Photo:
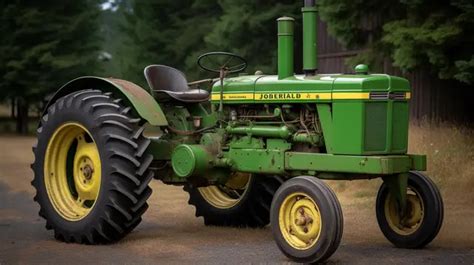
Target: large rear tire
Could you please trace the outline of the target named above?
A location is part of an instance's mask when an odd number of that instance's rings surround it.
[[[443,220],[443,202],[439,191],[434,182],[420,172],[413,171],[409,172],[407,194],[407,204],[405,216],[401,218],[397,201],[391,194],[388,186],[384,183],[380,188],[377,196],[376,205],[376,214],[378,223],[381,230],[386,238],[397,247],[404,248],[422,248],[433,240],[440,230]]]
[[[142,134],[144,129],[141,119],[133,117],[130,107],[123,106],[120,99],[114,100],[109,93],[89,89],[72,93],[61,98],[49,107],[46,114],[42,118],[37,133],[37,144],[33,149],[35,160],[32,166],[34,177],[32,184],[36,190],[34,200],[38,202],[40,207],[39,215],[46,219],[46,229],[53,229],[56,239],[68,242],[93,244],[114,242],[122,238],[140,223],[142,215],[148,207],[146,201],[152,192],[148,185],[154,174],[148,169],[153,157],[145,152],[150,142]]]
[[[343,216],[340,204],[335,194],[326,183],[314,177],[308,176],[302,176],[293,178],[285,182],[278,190],[274,197],[271,208],[271,223],[272,233],[276,243],[280,250],[289,258],[295,261],[303,263],[312,263],[321,262],[329,258],[337,249],[341,241],[343,230]]]
[[[228,182],[225,186],[213,186],[196,188],[189,185],[184,186],[184,190],[188,192],[190,197],[188,203],[195,206],[196,210],[196,217],[203,216],[205,225],[240,227],[265,227],[269,222],[270,209],[273,196],[284,180],[277,176],[257,176],[248,174],[236,173],[240,175],[232,177],[232,181]],[[240,181],[235,180],[240,177]]]

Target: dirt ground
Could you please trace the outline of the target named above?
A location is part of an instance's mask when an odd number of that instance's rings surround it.
[[[29,185],[33,175],[28,165],[32,162],[31,148],[34,138],[0,136],[0,265],[7,264],[77,264],[87,262],[102,264],[192,264],[256,264],[292,263],[280,253],[272,239],[270,229],[244,229],[205,227],[202,218],[194,218],[194,208],[187,204],[188,196],[180,187],[166,186],[154,180],[151,185],[154,192],[149,201],[150,207],[144,216],[143,221],[130,235],[117,244],[101,246],[89,246],[62,243],[54,240],[52,233],[44,228],[45,222],[37,216],[38,206],[33,201],[33,188]],[[461,190],[456,194],[444,194],[445,208],[445,221],[438,237],[427,247],[421,250],[408,250],[395,248],[383,237],[377,225],[374,210],[377,180],[373,180],[369,183],[364,181],[331,184],[338,193],[344,212],[344,234],[339,250],[329,259],[328,264],[474,264],[474,212],[472,188]],[[458,196],[467,190],[466,196]]]

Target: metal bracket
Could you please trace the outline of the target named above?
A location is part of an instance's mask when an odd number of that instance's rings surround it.
[[[407,193],[408,177],[409,173],[400,173],[402,174],[382,176],[382,178],[384,182],[388,187],[390,192],[396,199],[400,208],[399,209],[400,216],[403,217],[406,212],[407,198]]]

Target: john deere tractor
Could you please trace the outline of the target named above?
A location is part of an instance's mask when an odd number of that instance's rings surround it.
[[[115,78],[81,77],[71,81],[59,89],[47,105],[37,129],[38,142],[33,149],[35,155],[33,184],[37,192],[34,198],[40,205],[39,215],[46,219],[46,228],[54,230],[55,237],[61,241],[89,244],[100,244],[118,241],[134,229],[147,209],[147,200],[152,192],[148,183],[154,178],[171,185],[182,185],[190,197],[189,201],[196,209],[196,216],[202,216],[206,225],[244,227],[263,227],[269,224],[278,248],[291,259],[300,262],[318,262],[329,258],[339,246],[343,230],[343,216],[340,204],[335,194],[323,180],[383,179],[376,201],[376,215],[381,231],[395,246],[405,248],[420,248],[432,241],[440,229],[443,218],[443,202],[437,187],[428,177],[419,172],[426,170],[426,155],[407,154],[410,86],[406,79],[384,74],[369,74],[367,66],[358,64],[354,74],[318,74],[316,47],[317,8],[314,0],[305,0],[303,9],[303,74],[295,76],[293,66],[294,19],[285,16],[278,19],[278,74],[266,75],[259,71],[253,75],[240,74],[247,66],[245,59],[232,53],[210,52],[199,57],[197,63],[203,69],[216,74],[215,78],[188,82],[182,72],[166,65],[149,65],[144,71],[150,92],[132,83]]]

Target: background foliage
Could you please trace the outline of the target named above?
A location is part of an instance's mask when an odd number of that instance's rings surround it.
[[[113,76],[130,80],[144,86],[143,69],[148,64],[166,64],[182,70],[190,80],[211,76],[197,67],[196,62],[198,55],[210,51],[230,51],[241,55],[249,61],[248,74],[258,69],[266,73],[274,73],[276,69],[276,18],[284,15],[296,17],[296,27],[300,28],[300,9],[303,1],[237,0],[150,0],[146,1],[136,0],[46,0],[42,1],[24,0],[0,1],[0,100],[12,102],[17,110],[11,113],[17,118],[17,131],[24,132],[29,109],[70,79],[83,75]],[[389,60],[406,72],[424,68],[445,79],[455,79],[468,84],[474,84],[474,3],[470,0],[318,0],[322,19],[327,22],[330,32],[349,48],[363,51],[347,63],[364,61],[376,69],[385,60]],[[301,69],[301,30],[295,30],[296,69]]]
[[[381,59],[390,58],[394,64],[403,70],[408,71],[424,67],[429,69],[443,79],[448,79],[452,78],[468,84],[474,84],[474,2],[470,0],[452,0],[448,1],[436,0],[388,0],[384,1],[372,0],[319,0],[320,10],[323,20],[327,21],[329,30],[349,47],[362,48],[367,50],[352,60],[357,61],[363,60],[373,65],[382,64]],[[376,22],[372,22],[374,17]]]

